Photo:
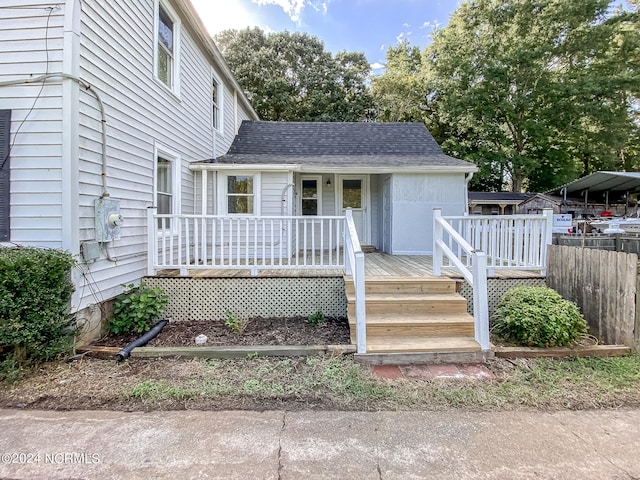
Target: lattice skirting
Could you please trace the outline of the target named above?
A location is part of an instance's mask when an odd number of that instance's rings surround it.
[[[242,318],[306,316],[321,310],[326,316],[346,316],[347,307],[343,277],[339,277],[225,278],[171,278],[149,277],[144,280],[150,287],[162,287],[170,298],[165,315],[177,321],[188,320],[205,320],[224,319],[226,309]]]
[[[202,320],[225,319],[225,310],[229,310],[242,318],[306,316],[321,310],[326,316],[346,316],[347,306],[343,277],[296,277],[260,278],[227,278],[149,277],[144,280],[149,286],[162,288],[171,297],[165,315],[177,321],[186,320]],[[488,278],[489,315],[493,314],[503,294],[511,288],[522,285],[535,286],[545,286],[545,278]],[[461,283],[461,293],[467,300],[468,313],[473,314],[473,298],[472,289],[466,281]]]
[[[504,294],[510,289],[517,286],[545,286],[545,278],[541,277],[533,278],[489,278],[487,286],[489,317],[491,318],[497,307],[500,300]],[[467,309],[469,314],[473,315],[473,294],[472,287],[464,280],[461,285],[461,295],[467,299]]]

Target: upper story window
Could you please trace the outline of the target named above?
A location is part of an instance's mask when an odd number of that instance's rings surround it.
[[[212,87],[212,125],[214,130],[220,130],[220,119],[219,96],[219,88],[217,80],[214,79]]]
[[[180,23],[174,12],[160,1],[158,3],[156,23],[155,62],[155,72],[156,78],[175,93],[178,94],[179,50],[179,31]]]
[[[224,121],[223,114],[224,111],[223,106],[224,95],[223,84],[217,77],[217,76],[212,69],[212,90],[211,94],[212,104],[212,124],[213,130],[223,134]]]

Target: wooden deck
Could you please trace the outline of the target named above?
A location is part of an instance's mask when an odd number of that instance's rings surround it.
[[[393,277],[424,278],[433,277],[433,258],[429,255],[391,255],[379,252],[365,254],[365,276],[370,277],[388,276]],[[194,269],[189,272],[189,277],[200,278],[238,278],[255,277],[268,278],[291,277],[329,277],[344,276],[344,271],[340,268],[325,268],[321,269],[300,267],[296,269],[262,269],[258,266],[257,275],[252,275],[250,269],[222,269],[218,268],[206,269]],[[506,270],[498,270],[490,276],[494,278],[538,278],[542,275],[538,271]],[[180,276],[178,270],[162,270],[155,276],[162,277],[175,277]],[[462,275],[453,269],[445,269],[442,274],[451,278],[462,278]],[[308,263],[312,263],[309,259]]]

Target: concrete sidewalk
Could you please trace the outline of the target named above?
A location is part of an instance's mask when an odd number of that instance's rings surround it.
[[[57,412],[53,411],[0,410],[0,479],[198,479],[451,479],[628,479],[640,477],[640,410],[543,413],[522,411],[489,413],[453,411],[437,412],[322,412],[245,411],[205,412],[194,411],[135,413],[100,411]]]

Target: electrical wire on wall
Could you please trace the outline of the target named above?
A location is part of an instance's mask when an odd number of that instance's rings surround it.
[[[101,131],[101,157],[102,167],[101,172],[102,198],[109,197],[107,186],[107,125],[105,109],[99,93],[90,83],[80,77],[61,72],[50,72],[50,41],[51,19],[54,12],[62,10],[60,3],[45,7],[19,6],[0,6],[0,10],[10,9],[33,10],[47,10],[47,15],[45,33],[45,52],[46,58],[44,74],[14,80],[0,81],[0,87],[5,87],[18,85],[41,84],[30,108],[14,132],[12,141],[4,158],[0,158],[0,169],[4,166],[9,159],[14,148],[21,130],[34,111],[42,95],[48,80],[56,79],[73,81],[95,98],[100,115]],[[100,309],[104,317],[105,312],[102,303],[104,302],[88,264],[78,264],[77,268],[84,281],[82,287],[81,298],[84,298],[85,288],[88,288],[96,306]],[[88,318],[77,318],[76,323],[80,326],[87,323]]]
[[[14,134],[13,140],[9,147],[9,148],[5,157],[0,164],[0,171],[2,169],[10,157],[11,152],[13,149],[19,133],[26,121],[32,113],[38,101],[41,97],[46,83],[46,76],[49,72],[49,34],[50,20],[53,12],[61,9],[60,5],[56,5],[43,8],[48,11],[45,30],[45,51],[46,57],[44,77],[38,93],[29,110],[18,126]],[[24,9],[25,7],[1,7],[4,8],[17,8]],[[28,8],[32,9],[35,7],[26,7]]]

